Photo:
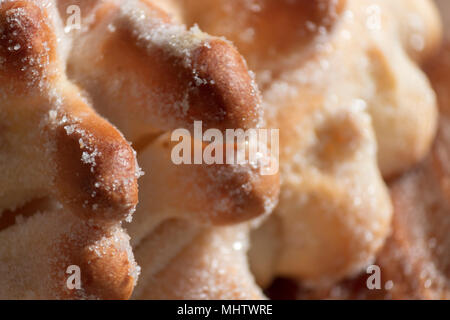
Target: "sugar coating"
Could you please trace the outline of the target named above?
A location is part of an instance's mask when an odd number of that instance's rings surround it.
[[[94,299],[107,298],[102,294],[92,296],[93,289],[82,286],[81,291],[71,292],[66,287],[66,269],[70,264],[85,263],[95,265],[98,260],[112,260],[108,268],[121,261],[125,272],[105,269],[109,277],[127,276],[135,283],[139,274],[139,268],[134,260],[129,242],[129,237],[121,227],[121,221],[114,212],[102,223],[95,219],[85,219],[77,210],[89,212],[100,210],[100,205],[95,202],[97,194],[95,189],[91,195],[93,202],[87,200],[76,210],[67,203],[75,200],[62,197],[60,187],[57,183],[60,170],[57,154],[58,147],[55,134],[60,128],[68,137],[77,134],[81,157],[76,160],[87,167],[93,175],[100,160],[106,162],[105,156],[91,142],[99,137],[86,129],[86,120],[97,119],[89,102],[65,75],[65,65],[69,54],[72,38],[63,32],[63,22],[55,0],[29,1],[29,7],[15,7],[7,11],[6,25],[0,26],[0,34],[7,28],[11,31],[9,40],[4,38],[8,44],[7,50],[11,55],[31,52],[9,66],[4,65],[10,61],[4,58],[0,59],[0,69],[21,66],[9,75],[7,81],[1,76],[0,97],[2,106],[0,110],[0,126],[5,128],[5,134],[1,137],[5,147],[0,154],[0,165],[6,173],[0,184],[0,212],[11,215],[15,223],[3,225],[0,221],[0,269],[3,275],[0,280],[0,296],[4,299]],[[136,178],[142,174],[137,165],[136,172],[129,177],[115,179],[104,189],[116,191],[123,186],[134,186]],[[27,39],[26,46],[13,41],[20,32],[28,32],[29,23],[37,29],[36,39]],[[135,209],[132,198],[124,200],[128,221]],[[97,258],[92,261],[83,261],[85,251],[89,247]],[[76,115],[76,107],[72,108],[74,101],[88,107],[80,114]],[[127,153],[118,154],[116,160],[125,167],[127,163]],[[42,14],[42,18],[30,21],[30,11]],[[94,184],[99,187],[105,184],[104,177],[97,175],[98,179]],[[110,125],[100,124],[110,132],[115,129]],[[107,285],[94,278],[94,285]],[[1,6],[13,1],[0,1]],[[122,299],[124,292],[116,292]]]
[[[203,4],[214,19],[205,19],[201,10],[185,9],[197,16],[189,17],[190,21],[202,20],[200,27],[205,31],[225,35],[236,44],[254,70],[257,82],[262,92],[266,126],[280,129],[280,157],[281,189],[280,202],[275,211],[279,221],[279,233],[270,239],[280,251],[271,255],[265,247],[260,254],[269,257],[276,256],[276,261],[265,261],[269,266],[272,262],[274,275],[296,278],[311,287],[328,285],[339,279],[357,273],[370,263],[388,235],[392,208],[387,190],[381,175],[389,176],[412,166],[427,153],[435,132],[436,108],[434,95],[425,76],[415,62],[425,56],[437,41],[437,17],[433,16],[431,3],[362,0],[364,1],[346,1],[341,13],[337,11],[339,1],[324,1],[314,7],[324,18],[298,16],[298,30],[293,30],[293,42],[276,44],[277,37],[270,38],[270,32],[277,34],[273,27],[264,38],[264,22],[258,21],[272,15],[265,8],[278,9],[268,1],[218,1],[213,6],[206,1],[195,1]],[[290,6],[301,5],[301,1],[280,1],[280,17],[278,23],[283,24],[289,16]],[[281,27],[278,35],[280,39],[290,39],[283,31]]]
[[[179,25],[171,23],[166,23],[157,17],[153,17],[145,10],[139,6],[139,1],[138,0],[127,1],[125,5],[121,6],[121,13],[122,17],[134,25],[133,32],[139,41],[147,44],[150,50],[152,46],[165,48],[169,53],[181,58],[185,58],[184,62],[186,66],[190,66],[191,62],[189,58],[192,50],[198,47],[211,37],[204,33],[196,26],[192,27],[191,29],[187,30],[185,25]]]
[[[147,286],[138,286],[134,294],[135,299],[156,299],[189,297],[201,300],[219,296],[225,299],[253,299],[262,297],[261,291],[254,285],[252,276],[248,272],[245,254],[249,244],[247,226],[239,226],[219,228],[206,228],[180,220],[171,220],[161,225],[146,239],[136,248],[136,255],[143,261],[147,261],[153,257],[157,258],[158,263],[151,264],[142,272],[141,279]],[[180,277],[180,273],[177,269],[179,265],[183,266],[182,272],[184,276]],[[172,243],[168,244],[157,240],[167,240],[170,239]],[[183,229],[184,235],[179,235]]]
[[[0,233],[0,238],[3,245],[0,254],[0,271],[9,273],[9,277],[2,277],[2,285],[0,289],[0,297],[10,299],[41,299],[45,297],[49,299],[65,299],[72,293],[66,288],[66,281],[69,276],[66,272],[67,267],[76,263],[76,253],[87,243],[92,243],[86,247],[92,251],[97,259],[110,252],[109,247],[114,246],[118,254],[125,254],[130,262],[128,274],[136,280],[139,273],[139,268],[135,263],[129,243],[129,238],[120,227],[115,226],[108,230],[101,231],[92,229],[81,220],[69,212],[59,203],[51,202],[28,219],[20,219],[16,224]],[[82,272],[81,276],[82,290],[78,290],[75,297],[82,299],[99,299],[103,297],[89,295],[84,289]],[[95,261],[86,261],[87,265]],[[34,272],[29,272],[31,265]],[[28,257],[24,261],[23,256]]]
[[[35,180],[36,185],[26,186],[26,179],[17,187],[26,189],[15,197],[9,197],[8,208],[15,208],[25,204],[34,196],[41,196],[35,189],[43,188],[46,197],[58,204],[56,208],[42,208],[30,216],[17,215],[15,224],[0,232],[0,237],[21,232],[20,247],[25,251],[31,245],[35,250],[29,260],[38,271],[46,274],[46,285],[40,290],[35,288],[39,284],[28,274],[22,278],[19,287],[14,287],[13,279],[4,277],[0,296],[20,295],[35,298],[65,298],[71,294],[64,289],[65,265],[71,264],[73,258],[80,254],[79,250],[87,250],[90,260],[84,262],[95,267],[96,261],[110,260],[120,262],[121,256],[126,255],[127,273],[135,283],[141,270],[134,260],[129,243],[130,239],[117,221],[101,224],[93,218],[84,219],[75,214],[70,207],[58,202],[58,194],[53,191],[59,168],[50,160],[58,147],[52,136],[53,131],[60,130],[68,139],[75,136],[80,152],[79,162],[95,175],[104,156],[92,142],[96,139],[96,135],[85,128],[84,123],[89,114],[86,110],[75,116],[69,108],[74,99],[91,107],[92,103],[65,75],[74,43],[95,24],[95,14],[88,14],[82,17],[86,22],[81,31],[67,32],[63,27],[65,20],[55,1],[47,0],[35,3],[48,13],[48,19],[42,19],[54,33],[53,38],[43,45],[42,56],[25,61],[23,70],[31,98],[17,99],[12,105],[26,105],[36,100],[37,107],[32,110],[28,127],[33,129],[20,144],[28,147],[18,153],[20,159],[36,159],[33,165],[26,166],[40,178]],[[156,47],[162,48],[167,55],[180,58],[184,66],[193,71],[193,81],[189,85],[189,90],[206,85],[215,85],[214,81],[201,78],[192,63],[191,54],[200,47],[211,49],[210,42],[213,38],[202,32],[195,26],[189,29],[184,26],[165,22],[153,15],[153,11],[146,9],[142,1],[111,1],[110,4],[118,4],[117,19],[114,23],[108,23],[105,32],[112,34],[117,33],[122,23],[129,24],[138,45],[150,51]],[[229,206],[245,207],[245,198],[255,192],[253,186],[259,185],[258,165],[252,167],[232,166],[219,172],[219,177],[212,174],[207,178],[213,183],[207,186],[208,197],[212,200],[221,184],[241,176],[247,179],[234,189],[226,188],[226,196],[222,198],[223,207],[217,206],[217,215],[225,214]],[[95,200],[100,190],[113,191],[123,185],[129,185],[144,174],[136,162],[134,176],[122,179],[97,175],[91,186],[92,192],[81,206],[87,211],[98,211],[101,207]],[[246,268],[245,256],[247,231],[243,231],[226,241],[216,241],[209,251],[229,256],[235,251],[238,255],[240,269],[248,279],[249,287],[255,286]],[[16,263],[18,272],[23,272],[25,267],[20,258],[19,251],[7,245],[0,254],[6,256],[7,265],[0,263],[0,268],[6,268],[5,275]],[[223,277],[227,277],[226,265],[232,265],[235,260],[231,258],[223,262],[219,258],[208,259],[208,265],[213,266],[214,272]],[[268,215],[277,201],[272,197],[264,195],[261,212]],[[16,125],[15,119],[25,116],[26,112],[9,113],[1,109],[1,119],[14,119],[7,124]],[[89,294],[89,288],[82,285],[82,289],[75,294],[77,299],[103,298]],[[35,156],[42,154],[28,152],[30,145],[36,146],[37,151],[44,144],[46,157],[42,159]],[[176,107],[186,115],[190,107],[186,97]],[[125,220],[130,223],[135,208],[127,203],[129,213]],[[24,49],[11,43],[9,51],[14,52]],[[245,297],[245,290],[236,289],[233,294]],[[256,84],[252,81],[253,95],[259,94]],[[105,270],[105,276],[115,276],[114,271]],[[148,175],[152,173],[152,168],[143,163]],[[19,11],[13,16],[19,18],[27,14]],[[192,193],[203,193],[202,188],[196,188]],[[208,274],[207,268],[199,268],[199,272]],[[118,162],[127,160],[118,153]],[[258,107],[258,117],[262,119],[261,111]],[[6,190],[5,193],[14,194],[14,190]],[[206,290],[210,285],[206,284],[200,291]],[[17,165],[17,172],[22,166],[20,161]],[[49,257],[45,259],[39,260],[38,256]],[[105,177],[111,182],[107,186]],[[213,238],[216,231],[212,228]],[[11,92],[5,89],[5,95]],[[33,235],[34,227],[38,231]],[[50,59],[53,53],[54,60]]]

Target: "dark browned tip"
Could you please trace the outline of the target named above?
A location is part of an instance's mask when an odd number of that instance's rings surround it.
[[[37,5],[30,1],[13,1],[0,4],[0,58],[2,61],[2,70],[0,77],[5,79],[2,81],[10,81],[15,78],[21,80],[29,78],[39,78],[47,67],[49,63],[53,61],[55,57],[54,42],[54,35],[47,23],[47,16]]]
[[[122,220],[132,213],[137,203],[138,197],[136,158],[133,150],[120,133],[110,124],[90,110],[90,115],[78,122],[63,124],[54,129],[57,146],[55,155],[57,159],[58,171],[57,181],[59,193],[64,201],[78,213],[87,218],[99,221],[109,221],[113,223]]]
[[[191,105],[196,107],[191,109],[191,117],[203,121],[207,127],[223,129],[235,129],[240,128],[244,129],[253,128],[257,126],[260,119],[259,108],[260,100],[259,93],[248,71],[245,61],[235,48],[228,42],[216,38],[194,50],[193,56],[193,72],[196,78],[200,79],[190,98]]]
[[[127,252],[120,250],[111,243],[108,247],[102,248],[103,254],[100,258],[94,252],[88,248],[84,248],[81,257],[80,266],[83,276],[82,280],[83,288],[88,296],[100,297],[107,300],[125,300],[130,298],[136,281],[130,274],[130,262]]]
[[[146,186],[144,192],[149,194],[142,202],[143,207],[150,207],[155,212],[177,212],[180,218],[192,219],[201,223],[215,225],[230,225],[245,222],[257,217],[271,213],[278,201],[279,191],[279,176],[277,172],[270,175],[263,175],[262,164],[254,165],[250,164],[248,158],[241,164],[237,164],[236,158],[232,162],[230,154],[225,145],[220,145],[217,150],[223,148],[222,159],[216,158],[212,164],[205,163],[206,157],[198,165],[191,161],[187,164],[173,164],[174,149],[178,143],[169,140],[171,136],[165,135],[158,139],[145,153],[144,157],[139,160],[154,173],[143,178]],[[194,142],[189,139],[192,157],[196,152]],[[202,155],[210,146],[206,143],[201,146]]]
[[[124,300],[130,298],[136,281],[135,266],[133,261],[130,261],[128,243],[127,245],[128,237],[121,232],[105,233],[105,230],[98,228],[89,226],[86,224],[80,224],[76,230],[72,230],[72,234],[65,236],[61,240],[56,246],[58,254],[64,258],[64,264],[55,264],[56,272],[66,269],[69,265],[79,267],[81,288],[76,288],[69,290],[67,286],[67,273],[60,279],[55,279],[59,285],[55,290],[60,291],[61,298],[66,299],[93,299],[116,300]],[[78,240],[73,242],[74,237]]]
[[[259,170],[255,169],[246,172],[236,173],[228,179],[224,179],[223,183],[218,186],[218,199],[226,198],[231,200],[229,210],[219,215],[211,215],[211,223],[218,225],[230,225],[240,223],[251,220],[258,217],[270,214],[278,202],[279,190],[279,174],[261,176]],[[233,171],[233,167],[222,167],[221,171],[225,171],[228,174]],[[219,171],[217,176],[223,179]]]

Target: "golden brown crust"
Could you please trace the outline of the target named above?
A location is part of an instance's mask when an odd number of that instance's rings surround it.
[[[379,261],[383,274],[394,283],[394,287],[388,294],[395,299],[446,299],[450,298],[448,266],[448,237],[446,233],[448,226],[448,204],[443,196],[436,180],[430,172],[425,167],[417,172],[412,173],[395,183],[392,190],[395,208],[395,215],[393,229],[393,235],[388,239],[385,247],[379,256]]]
[[[241,53],[247,58],[251,69],[257,71],[264,69],[277,73],[293,66],[289,61],[289,57],[308,50],[319,33],[331,29],[346,5],[346,1],[340,0],[285,1],[269,0],[249,2],[234,0],[224,2],[214,3],[207,0],[181,0],[183,19],[190,25],[198,24],[212,34],[224,36],[235,43]]]
[[[449,177],[448,161],[450,153],[450,142],[448,132],[450,121],[450,97],[448,89],[450,84],[450,45],[447,43],[438,55],[428,62],[425,69],[437,94],[440,113],[440,127],[431,152],[425,160],[412,171],[393,181],[391,185],[391,195],[394,206],[394,214],[392,232],[383,248],[379,253],[375,264],[380,266],[383,290],[369,290],[365,284],[370,275],[364,274],[357,278],[344,281],[331,288],[307,292],[298,291],[297,298],[343,299],[450,299],[450,279],[448,254],[450,241],[448,230],[450,226],[449,214],[450,210],[449,195]],[[391,281],[392,288],[385,289],[386,281]]]
[[[193,67],[198,73],[198,77],[207,83],[198,88],[198,92],[190,99],[191,103],[198,108],[195,113],[191,115],[192,119],[202,119],[205,123],[205,127],[224,129],[243,129],[256,128],[259,124],[259,120],[258,107],[260,103],[260,98],[252,79],[249,74],[246,64],[242,57],[235,48],[223,40],[215,39],[208,42],[208,47],[203,46],[197,49],[193,53]],[[220,121],[215,120],[222,118]]]
[[[82,97],[79,89],[68,81],[64,73],[61,44],[57,42],[58,23],[55,14],[55,2],[25,1],[3,1],[0,5],[0,28],[1,32],[0,57],[2,64],[0,75],[1,106],[0,113],[1,140],[0,167],[5,174],[0,183],[0,273],[0,297],[6,299],[62,299],[67,298],[124,299],[130,296],[137,277],[137,268],[132,255],[127,234],[119,225],[133,212],[137,202],[137,181],[138,169],[133,151],[121,134],[110,124],[98,115]],[[70,275],[65,271],[72,264],[81,268],[81,290],[69,290],[66,281]]]
[[[247,235],[248,231],[246,226],[223,227],[217,228],[206,228],[198,225],[192,224],[185,220],[166,220],[135,248],[137,259],[144,265],[148,267],[143,270],[141,279],[145,285],[138,285],[132,297],[136,299],[192,299],[196,300],[215,299],[235,300],[262,299],[263,295],[261,291],[254,283],[253,278],[248,269],[245,253],[248,245]],[[153,259],[158,259],[160,263],[155,263]]]
[[[427,154],[435,133],[436,117],[435,98],[427,80],[414,61],[423,61],[438,46],[441,33],[436,11],[431,1],[375,1],[371,0],[319,1],[296,0],[292,1],[224,1],[187,0],[179,2],[181,18],[215,35],[222,35],[233,41],[248,61],[262,90],[265,119],[270,127],[280,128],[281,194],[276,213],[281,219],[279,234],[271,235],[281,252],[274,254],[262,249],[262,254],[277,261],[271,272],[278,275],[300,278],[310,286],[326,286],[349,275],[354,275],[373,259],[388,235],[392,210],[387,190],[379,174],[388,177],[400,173],[417,163]],[[410,14],[414,15],[420,26],[411,25]]]
[[[195,120],[202,120],[205,128],[231,129],[238,128],[245,129],[255,127],[260,119],[256,112],[259,101],[259,97],[246,68],[244,61],[233,46],[221,39],[210,37],[198,31],[188,31],[179,26],[171,24],[166,16],[149,4],[136,4],[137,8],[148,15],[147,26],[142,26],[135,21],[125,9],[111,8],[108,18],[97,24],[93,24],[92,30],[78,39],[69,64],[69,76],[77,81],[89,91],[98,110],[119,127],[129,139],[134,142],[144,134],[152,134],[183,127],[191,128]],[[166,37],[171,32],[177,32],[179,38],[173,41]],[[107,30],[111,24],[115,29],[114,33]],[[123,117],[123,111],[127,109],[127,118]],[[111,72],[115,74],[113,81],[109,76]],[[142,92],[133,99],[135,91]],[[111,91],[116,87],[120,87],[120,90]]]
[[[66,290],[64,299],[82,299],[88,297],[99,297],[103,299],[117,300],[120,299],[129,299],[134,289],[136,280],[130,272],[129,259],[128,253],[118,243],[117,235],[110,235],[108,240],[105,244],[98,248],[92,249],[96,242],[105,237],[105,232],[97,228],[87,227],[85,229],[86,235],[77,234],[78,241],[75,246],[72,239],[73,235],[64,237],[58,242],[60,249],[68,258],[73,265],[79,266],[82,271],[82,291],[74,290]],[[65,285],[65,278],[63,278],[60,284]]]
[[[188,165],[176,165],[171,162],[171,153],[174,143],[169,143],[170,135],[163,135],[139,152],[138,161],[151,173],[143,176],[140,189],[141,195],[139,208],[129,229],[133,237],[133,242],[136,246],[151,233],[153,229],[168,219],[185,219],[191,223],[205,225],[212,229],[224,225],[232,225],[248,221],[264,214],[269,214],[275,205],[279,190],[278,185],[278,175],[268,176],[261,176],[258,169],[254,169],[243,166],[214,164]]]
[[[430,155],[418,169],[395,182],[392,188],[392,196],[395,207],[395,214],[393,234],[388,241],[386,247],[380,254],[379,260],[386,274],[391,277],[396,285],[391,293],[393,298],[402,299],[450,299],[450,279],[448,254],[450,241],[448,230],[450,226],[450,220],[448,214],[450,209],[448,200],[449,192],[448,182],[450,177],[447,163],[450,152],[450,142],[447,134],[450,123],[448,115],[450,109],[448,89],[450,82],[450,46],[447,44],[440,54],[427,65],[426,70],[437,93],[441,115],[439,132]]]
[[[120,133],[82,101],[74,101],[68,108],[72,116],[63,125],[56,127],[53,132],[49,133],[55,139],[58,170],[57,182],[61,198],[87,219],[92,219],[105,222],[120,221],[127,217],[137,202],[137,185],[135,181],[136,163],[132,148],[124,140]],[[67,126],[73,131],[70,135]]]
[[[2,27],[0,34],[0,59],[2,62],[2,71],[0,75],[0,80],[3,88],[8,87],[20,91],[28,89],[26,84],[30,82],[30,70],[36,78],[41,78],[45,76],[44,73],[48,71],[47,64],[55,61],[55,37],[49,26],[41,9],[35,3],[28,1],[14,1],[12,2],[2,2],[0,9],[0,23]],[[33,81],[32,84],[37,85]]]
[[[138,285],[136,296],[142,298],[197,298],[207,283],[213,281],[220,290],[211,287],[204,297],[218,299],[228,297],[262,297],[247,268],[245,248],[234,253],[231,258],[223,262],[224,274],[211,269],[204,261],[223,260],[222,252],[230,249],[240,236],[246,242],[248,227],[230,226],[224,238],[222,225],[234,225],[247,222],[269,213],[275,206],[279,191],[278,175],[261,176],[259,165],[175,165],[171,158],[171,151],[175,145],[170,139],[170,132],[176,129],[185,128],[192,131],[195,120],[202,121],[203,130],[213,128],[222,133],[227,129],[248,129],[260,126],[262,119],[259,94],[244,60],[233,46],[225,40],[205,34],[197,28],[190,29],[175,23],[151,1],[107,1],[88,10],[89,27],[74,36],[73,49],[68,60],[68,76],[89,94],[97,111],[115,124],[136,147],[139,161],[146,173],[140,186],[140,203],[133,222],[129,227],[135,249],[139,252],[138,260],[143,266],[143,276]],[[173,221],[185,226],[176,229],[180,233],[169,238],[159,233]],[[203,240],[190,238],[190,230],[198,230]],[[240,290],[238,282],[244,281],[247,285]],[[164,268],[168,271],[154,272],[153,268]],[[215,238],[219,244],[212,246],[209,241]],[[176,249],[180,250],[175,257],[169,254]],[[182,290],[189,283],[189,290]],[[165,260],[167,255],[174,259]]]

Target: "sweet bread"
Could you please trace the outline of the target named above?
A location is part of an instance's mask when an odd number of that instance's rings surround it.
[[[138,153],[138,161],[146,173],[140,180],[140,203],[129,228],[137,260],[143,270],[133,297],[139,299],[204,299],[259,298],[263,297],[248,269],[246,256],[247,238],[250,227],[247,222],[270,213],[276,204],[278,193],[278,175],[262,176],[258,166],[244,165],[175,165],[170,157],[175,144],[171,139],[171,132],[179,127],[192,131],[195,120],[201,120],[204,129],[248,129],[260,127],[262,123],[262,113],[259,93],[242,57],[229,42],[202,32],[196,27],[189,29],[176,23],[160,8],[147,1],[102,1],[89,9],[84,19],[91,23],[74,36],[73,48],[68,61],[68,75],[89,94],[97,111],[113,122],[133,144]],[[84,2],[79,1],[82,11]]]
[[[448,231],[450,227],[449,208],[449,174],[448,161],[450,153],[450,142],[448,132],[450,125],[450,96],[448,90],[450,83],[450,46],[447,44],[440,54],[427,65],[426,69],[438,97],[440,109],[440,128],[431,153],[421,166],[392,185],[392,196],[396,213],[394,221],[393,232],[379,258],[382,270],[395,284],[394,288],[388,293],[395,299],[450,299],[450,268],[449,251],[450,239]]]
[[[0,163],[2,174],[0,185],[0,299],[46,299],[79,298],[124,299],[130,296],[140,271],[134,260],[128,236],[121,226],[122,221],[131,217],[137,202],[137,179],[139,171],[133,151],[122,135],[108,122],[97,114],[76,85],[67,78],[65,54],[61,37],[62,24],[59,15],[49,1],[1,1],[0,6],[0,89],[1,93],[0,124]],[[79,267],[82,286],[74,290],[67,285],[71,266]]]
[[[309,286],[325,286],[349,275],[355,274],[373,260],[389,232],[392,209],[388,193],[381,176],[391,177],[411,167],[426,155],[435,133],[436,117],[435,96],[425,76],[415,63],[425,60],[438,46],[441,32],[437,12],[431,1],[269,1],[226,1],[184,0],[173,2],[182,8],[173,12],[190,25],[197,23],[204,31],[231,39],[247,60],[250,68],[255,71],[257,82],[262,92],[267,127],[280,128],[280,163],[281,185],[280,202],[268,224],[254,233],[250,255],[258,282],[263,286],[269,284],[275,275],[300,279]],[[258,241],[270,242],[274,252],[269,252],[266,245],[258,245]],[[412,16],[417,24],[411,23]]]
[[[2,201],[0,270],[7,275],[0,280],[0,298],[129,298],[140,270],[134,260],[127,233],[121,227],[122,220],[130,221],[137,202],[137,179],[141,174],[134,151],[119,132],[96,112],[100,113],[117,126],[132,143],[147,174],[141,181],[140,206],[134,222],[128,227],[144,271],[134,296],[140,298],[258,298],[263,296],[248,269],[246,253],[249,229],[258,222],[246,222],[270,213],[276,204],[278,193],[278,176],[261,176],[258,164],[179,166],[172,163],[170,132],[178,127],[192,130],[193,120],[201,120],[205,129],[247,129],[261,127],[262,121],[259,92],[240,54],[226,41],[174,23],[161,9],[147,1],[6,1],[1,3],[2,59],[1,86],[2,90],[2,162],[7,176],[1,181]],[[69,5],[78,7],[83,25],[74,30],[64,29],[62,20]],[[74,290],[66,286],[66,267],[78,266],[81,270],[83,288]],[[210,270],[215,263],[217,270]]]
[[[379,164],[383,175],[387,177],[400,173],[425,156],[434,135],[436,111],[434,95],[426,79],[413,62],[425,59],[439,44],[441,29],[437,11],[431,1],[418,0],[412,1],[351,1],[346,0],[288,1],[226,1],[210,2],[206,0],[183,0],[181,12],[189,25],[196,23],[204,30],[215,35],[222,35],[235,43],[248,62],[251,70],[255,71],[264,99],[283,89],[291,94],[292,87],[311,85],[318,90],[324,86],[343,99],[361,99],[366,102],[368,111],[372,117],[379,146]],[[328,77],[320,73],[324,68]],[[339,60],[338,67],[332,64]],[[349,103],[342,100],[341,105]],[[413,108],[418,112],[409,112]],[[391,106],[396,106],[393,113]]]
[[[435,92],[419,66],[430,59],[439,46],[442,33],[437,11],[431,0],[82,0],[0,0],[0,162],[5,176],[0,183],[0,274],[0,298],[61,299],[254,299],[266,298],[263,289],[271,296],[291,291],[296,298],[449,298],[447,243],[447,119],[447,53],[426,68],[438,94],[442,114],[435,143],[438,120]],[[232,164],[175,164],[173,131],[182,129],[179,138],[188,139],[200,120],[202,128],[222,133],[229,129],[280,129],[280,174],[263,175],[261,164],[278,162],[274,154],[264,153],[260,163]],[[372,293],[365,286],[364,268],[375,261],[394,286]],[[75,29],[63,25],[69,6],[78,9],[83,23]],[[69,268],[80,268],[82,288],[75,290],[68,285]],[[250,147],[239,140],[231,148]],[[208,146],[199,142],[202,154]],[[132,222],[123,230],[122,221]],[[222,142],[218,149],[230,147]]]
[[[292,294],[298,298],[317,299],[331,298],[336,299],[450,299],[450,281],[448,249],[450,242],[448,230],[450,226],[448,195],[449,190],[448,161],[450,142],[448,137],[450,108],[450,98],[448,90],[450,83],[450,47],[448,42],[441,51],[439,55],[435,57],[426,65],[425,69],[437,94],[440,112],[439,131],[430,154],[418,167],[392,182],[390,186],[395,210],[392,231],[383,248],[378,254],[376,264],[380,267],[382,283],[382,290],[369,290],[366,284],[368,276],[365,272],[354,279],[349,279],[328,289],[311,291],[294,289]],[[392,283],[389,288],[384,287],[387,282]]]

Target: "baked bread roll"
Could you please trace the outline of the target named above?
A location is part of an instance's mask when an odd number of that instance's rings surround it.
[[[185,0],[171,2],[173,7],[181,8],[172,13],[190,25],[197,24],[211,34],[224,36],[236,45],[256,75],[257,82],[262,91],[265,119],[268,127],[280,129],[280,161],[281,187],[280,202],[268,224],[254,233],[251,256],[252,266],[259,283],[264,286],[270,283],[275,275],[299,279],[309,287],[325,287],[349,275],[355,274],[372,261],[389,233],[392,209],[388,193],[381,176],[392,177],[411,167],[426,155],[435,134],[437,113],[434,94],[426,78],[417,65],[433,52],[439,43],[441,28],[436,10],[431,1],[318,1],[228,1]]]
[[[365,273],[354,279],[349,279],[328,289],[312,291],[293,289],[297,298],[320,299],[330,298],[337,299],[450,299],[449,247],[450,243],[449,230],[450,226],[449,211],[449,175],[448,160],[450,153],[450,142],[448,132],[450,125],[450,95],[448,89],[450,85],[450,45],[447,43],[438,56],[434,57],[426,66],[426,70],[437,94],[440,113],[439,130],[431,152],[427,157],[418,167],[391,183],[391,194],[395,208],[392,233],[387,240],[385,245],[378,255],[376,264],[380,267],[382,290],[368,290],[366,283],[370,274]]]
[[[278,196],[278,175],[262,176],[259,165],[206,165],[175,165],[170,156],[176,143],[171,141],[171,131],[180,128],[186,129],[187,135],[193,131],[194,120],[202,121],[204,131],[213,127],[223,133],[227,129],[246,129],[260,128],[263,120],[259,93],[242,57],[229,42],[202,32],[196,27],[189,29],[176,23],[160,8],[150,1],[131,1],[100,1],[84,10],[84,1],[79,1],[85,20],[91,23],[73,37],[73,48],[69,57],[68,70],[69,77],[88,92],[97,110],[115,124],[133,144],[138,153],[138,161],[146,173],[140,181],[139,205],[129,229],[137,259],[142,268],[142,273],[133,297],[139,299],[243,299],[263,297],[261,290],[255,283],[247,265],[247,239],[250,227],[257,222],[255,218],[268,215],[276,204]]]
[[[127,233],[120,226],[134,212],[137,201],[137,179],[139,171],[133,151],[122,135],[107,121],[97,114],[76,85],[68,79],[61,18],[56,10],[56,5],[50,1],[1,1],[0,6],[0,100],[0,164],[2,175],[0,182],[0,299],[127,299],[131,294],[140,271],[134,260]],[[72,266],[79,267],[81,287],[74,289],[69,285]]]
[[[191,24],[197,24],[211,34],[224,36],[235,43],[248,62],[250,69],[255,72],[265,100],[273,94],[273,86],[286,84],[286,88],[312,86],[325,96],[324,92],[330,91],[343,100],[334,104],[345,105],[349,99],[365,100],[367,109],[372,117],[379,147],[378,157],[381,170],[385,178],[403,172],[425,156],[435,133],[436,111],[434,95],[424,75],[414,63],[423,60],[439,46],[441,26],[435,6],[428,0],[375,1],[371,0],[355,1],[348,0],[286,1],[261,0],[255,1],[233,1],[181,0],[182,6],[181,13],[184,20]]]
[[[130,221],[137,202],[137,179],[141,174],[136,157],[146,173],[140,184],[140,204],[129,228],[132,245],[143,271],[133,297],[139,299],[241,299],[264,298],[262,291],[278,276],[293,278],[317,296],[329,294],[329,288],[349,288],[349,283],[360,284],[361,278],[334,286],[339,281],[356,275],[376,258],[395,284],[388,296],[429,298],[448,297],[446,249],[445,219],[446,202],[445,125],[439,135],[434,151],[416,171],[393,183],[392,195],[396,212],[391,236],[380,252],[391,229],[392,206],[383,177],[390,179],[413,167],[427,155],[435,135],[437,119],[435,94],[418,66],[431,56],[439,44],[442,29],[434,6],[429,0],[276,0],[154,0],[54,1],[13,0],[0,3],[0,50],[2,102],[0,122],[4,151],[0,155],[7,176],[0,184],[0,244],[0,271],[8,276],[0,280],[0,298],[129,298],[139,274],[122,221]],[[215,130],[267,128],[280,129],[280,204],[278,175],[261,175],[261,163],[277,161],[267,153],[258,165],[210,164],[176,165],[171,157],[175,145],[170,133],[177,129],[184,129],[183,139],[189,139],[195,121],[202,121],[202,128]],[[69,6],[79,7],[83,23],[79,30],[64,28],[63,21]],[[83,288],[72,291],[67,285],[67,266],[80,266]],[[412,208],[408,207],[426,195],[420,188],[427,188],[428,198]],[[114,124],[134,146],[136,155],[124,138],[108,121]],[[369,297],[355,289],[346,293]],[[250,247],[251,273],[246,259]],[[276,206],[275,214],[266,219]]]
[[[450,82],[450,46],[448,42],[442,52],[427,65],[426,69],[438,97],[440,112],[439,131],[431,153],[421,166],[393,184],[392,195],[395,208],[395,215],[393,233],[379,258],[381,267],[387,277],[396,284],[389,294],[395,299],[450,299],[450,262],[449,258],[450,240],[449,230],[450,226],[449,182],[450,176],[448,161],[450,154],[450,141],[448,133],[450,129],[450,96],[449,92]]]

